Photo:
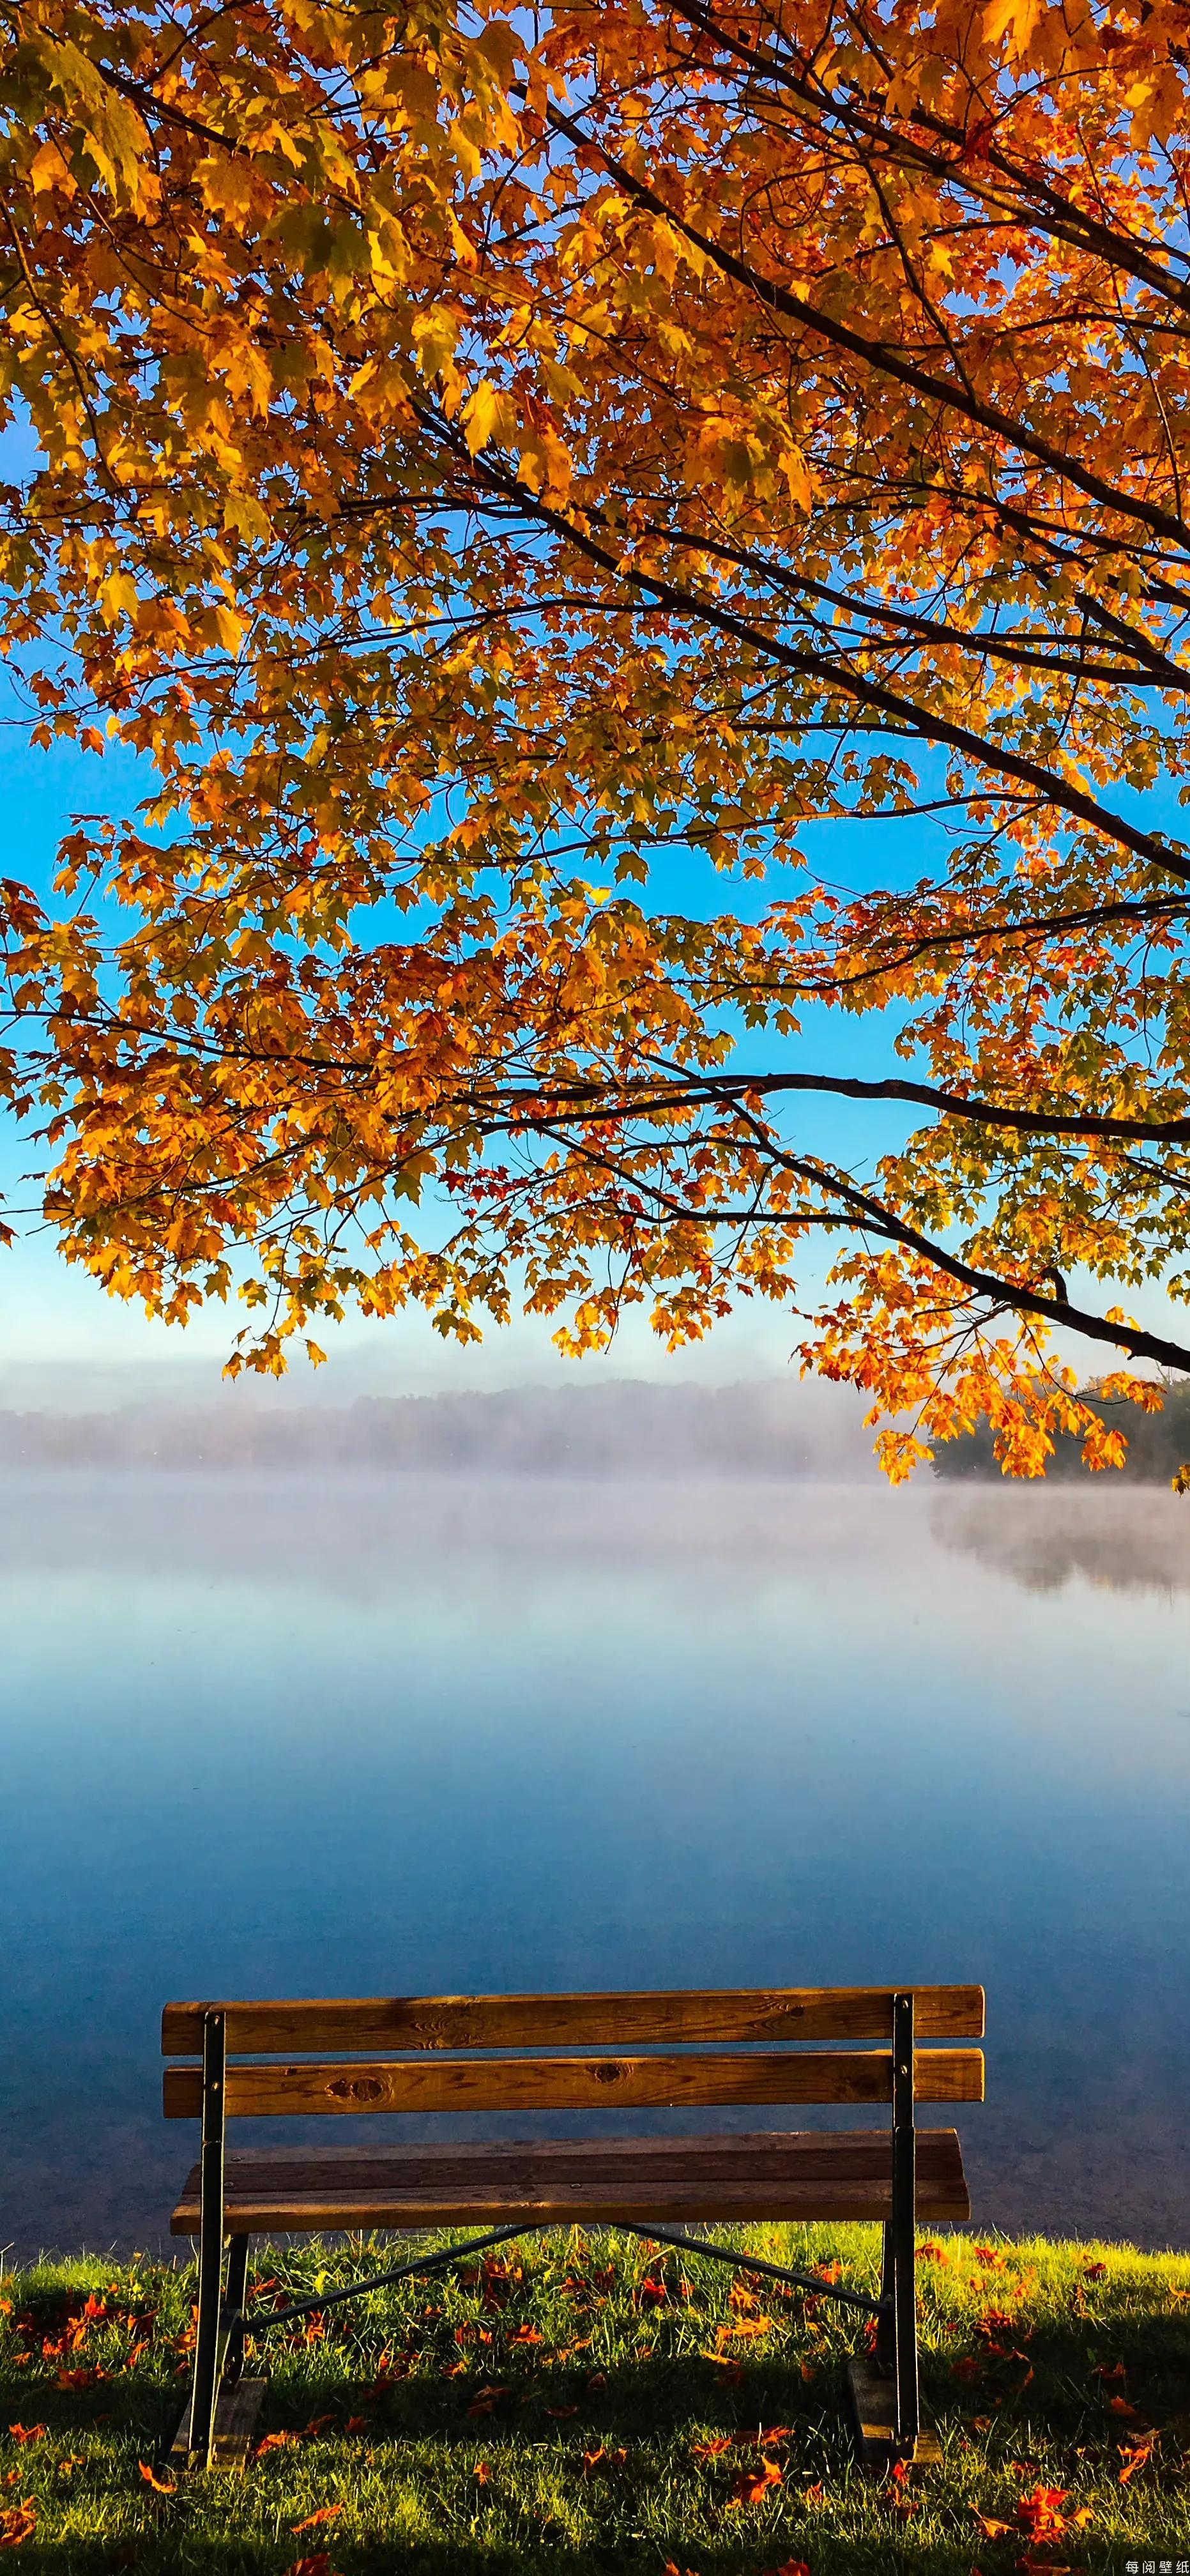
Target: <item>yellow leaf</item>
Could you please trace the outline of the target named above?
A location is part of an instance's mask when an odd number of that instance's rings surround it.
[[[463,411],[466,443],[470,452],[475,455],[494,438],[504,442],[516,428],[516,411],[511,396],[496,387],[486,378],[474,391]]]
[[[1008,34],[1010,54],[1018,58],[1026,52],[1040,19],[1045,15],[1045,0],[992,0],[982,19],[984,34],[989,47],[995,48]]]
[[[448,308],[436,306],[414,320],[412,335],[421,374],[427,379],[434,377],[453,354],[458,338],[458,320]]]

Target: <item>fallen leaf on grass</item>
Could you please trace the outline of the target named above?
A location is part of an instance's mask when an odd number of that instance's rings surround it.
[[[499,2398],[508,2393],[507,2386],[492,2386],[482,2388],[467,2410],[468,2416],[475,2417],[490,2412]]]
[[[57,2388],[67,2390],[80,2390],[104,2380],[109,2375],[100,2367],[79,2367],[72,2369],[60,2369],[56,2375],[55,2384]]]
[[[138,2466],[141,2477],[151,2489],[164,2496],[174,2496],[177,2492],[177,2481],[163,2481],[150,2464],[144,2461],[139,2461]]]
[[[745,2472],[736,2482],[728,2500],[729,2508],[760,2502],[772,2488],[784,2483],[783,2472],[777,2463],[765,2459],[758,2470]]]
[[[985,2516],[976,2509],[972,2508],[983,2536],[989,2539],[997,2539],[1011,2534],[1013,2526],[1009,2523],[990,2516]]]
[[[1082,2271],[1082,2277],[1086,2280],[1097,2280],[1106,2277],[1108,2269],[1107,2263],[1097,2261],[1084,2265]]]
[[[548,2416],[557,2420],[572,2418],[578,2411],[578,2407],[574,2405],[550,2406],[545,2410]]]
[[[973,2250],[975,2260],[986,2269],[1007,2269],[1005,2257],[990,2245],[975,2246]]]
[[[1018,2319],[1010,2312],[997,2308],[989,2308],[976,2320],[974,2330],[981,2339],[989,2340],[1019,2330]]]
[[[337,2572],[332,2566],[329,2554],[325,2552],[319,2552],[313,2555],[304,2556],[285,2571],[285,2576],[337,2576]]]
[[[11,2424],[8,2429],[11,2437],[21,2446],[37,2442],[45,2438],[48,2428],[43,2422],[29,2426],[16,2422]]]
[[[36,2527],[36,2512],[32,2499],[26,2499],[20,2505],[0,2512],[0,2549],[15,2548],[31,2537]]]
[[[1022,2497],[1016,2511],[1016,2522],[1032,2539],[1056,2537],[1069,2530],[1085,2527],[1094,2519],[1090,2507],[1081,2508],[1069,2516],[1062,2512],[1068,2491],[1038,2485],[1031,2495]]]
[[[1138,2423],[1143,2420],[1138,2412],[1123,2395],[1115,2395],[1107,2400],[1109,2411],[1134,2423]]]
[[[507,2339],[509,2347],[541,2344],[545,2339],[541,2331],[531,2324],[522,2324]]]
[[[822,2482],[814,2482],[803,2490],[801,2500],[804,2505],[816,2507],[826,2503],[826,2490]]]
[[[485,2485],[490,2481],[491,2475],[490,2463],[485,2459],[481,2459],[475,2463],[473,2474],[478,2484]]]
[[[348,2418],[343,2428],[345,2434],[353,2434],[366,2432],[370,2429],[366,2417],[358,2415],[354,2415]]]
[[[945,2246],[935,2241],[926,2241],[916,2248],[917,2259],[945,2264],[949,2262],[949,2256]]]
[[[260,2457],[274,2450],[299,2444],[304,2437],[299,2431],[284,2429],[267,2433],[256,2446],[255,2456]]]
[[[290,2527],[293,2536],[297,2536],[303,2532],[322,2525],[341,2514],[345,2508],[341,2501],[319,2509],[295,2525]]]
[[[627,2459],[627,2450],[622,2445],[609,2450],[604,2444],[583,2453],[583,2474],[591,2474],[597,2469],[609,2469],[623,2465]]]
[[[1132,2447],[1118,2446],[1122,2463],[1118,2482],[1123,2485],[1147,2465],[1156,2446],[1157,2436],[1152,2435]]]

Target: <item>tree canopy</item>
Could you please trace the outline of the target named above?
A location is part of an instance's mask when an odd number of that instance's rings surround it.
[[[1153,1368],[1190,1368],[1190,1332],[1132,1320],[1129,1293],[1155,1284],[1171,1317],[1190,1295],[1190,1038],[1185,949],[1190,439],[1190,9],[1185,0],[881,0],[591,0],[534,14],[502,0],[413,0],[401,10],[266,0],[242,8],[3,0],[4,418],[36,451],[2,496],[0,626],[19,717],[39,744],[130,745],[154,774],[128,820],[77,819],[51,903],[7,882],[8,1088],[54,1152],[45,1205],[68,1258],[168,1318],[238,1288],[254,1313],[231,1364],[282,1367],[289,1335],[417,1301],[464,1339],[523,1300],[575,1352],[600,1346],[634,1303],[676,1347],[747,1297],[788,1302],[803,1363],[867,1389],[892,1474],[986,1413],[1007,1466],[1032,1473],[1072,1430],[1095,1465],[1124,1454],[1102,1398],[1160,1404]],[[851,1163],[821,1148],[821,1102],[884,1103],[900,1141]],[[1089,1407],[1051,1347],[1055,1327],[1117,1363]],[[829,1010],[855,1035],[854,1073],[821,1058]]]

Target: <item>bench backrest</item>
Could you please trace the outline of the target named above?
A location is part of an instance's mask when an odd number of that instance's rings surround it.
[[[400,2112],[415,2113],[892,2103],[894,1994],[913,1995],[914,2091],[918,2102],[953,2103],[983,2100],[984,2060],[979,2048],[918,2044],[980,2038],[984,2030],[984,1989],[966,1985],[907,1988],[847,1988],[171,2003],[163,2011],[162,2053],[169,2059],[201,2059],[211,2016],[222,2016],[226,2117]],[[202,2065],[169,2066],[163,2079],[166,2118],[199,2118],[203,2099]]]

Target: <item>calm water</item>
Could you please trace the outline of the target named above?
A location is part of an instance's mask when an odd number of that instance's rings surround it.
[[[0,2055],[0,2245],[156,2244],[193,2141],[159,2119],[158,2011],[169,1996],[979,1979],[988,1987],[988,2104],[960,2112],[977,2221],[1190,2244],[1190,1867],[1190,1507],[1156,1494],[1015,1495],[980,1489],[648,1485],[131,1475],[24,1478],[0,1497],[3,1620]]]

